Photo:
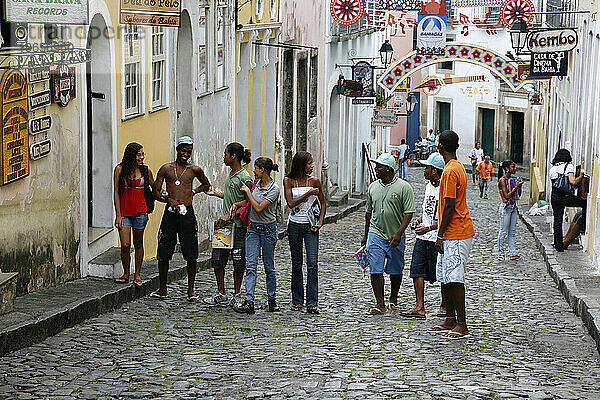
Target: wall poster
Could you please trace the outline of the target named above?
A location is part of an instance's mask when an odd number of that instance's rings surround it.
[[[28,116],[29,112],[28,103],[28,86],[25,76],[18,70],[8,70],[4,75],[0,83],[0,91],[2,118],[2,128],[1,169],[0,184],[5,185],[25,177],[29,175],[29,131]]]

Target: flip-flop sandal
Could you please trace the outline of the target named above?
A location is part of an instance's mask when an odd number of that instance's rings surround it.
[[[450,331],[450,330],[446,328],[441,325],[437,325],[428,329],[427,332],[431,334],[444,334]]]
[[[197,302],[201,302],[202,300],[199,296],[195,295],[194,296],[188,297],[188,302],[192,303]]]
[[[304,306],[301,304],[295,304],[291,306],[290,305],[290,309],[293,311],[300,311]]]
[[[443,334],[442,333],[442,337],[451,340],[465,339],[470,337],[472,335],[468,334],[470,333],[464,334],[459,333],[461,332],[449,331]]]
[[[394,303],[389,303],[389,308],[392,310],[400,310],[401,308],[401,307]]]
[[[438,317],[445,318],[447,315],[445,310],[439,310],[436,315],[436,317]]]
[[[426,319],[426,315],[418,313],[418,312],[414,310],[409,310],[411,311],[408,311],[401,313],[402,316],[407,318]]]
[[[166,299],[167,297],[167,295],[161,295],[156,291],[154,292],[152,292],[148,297],[148,299],[158,299],[156,300]]]
[[[117,278],[113,281],[118,284],[125,284],[129,282],[129,276],[126,278],[123,276],[119,278]]]
[[[379,315],[383,314],[388,310],[384,311],[383,311],[376,307],[372,307],[365,313],[368,315]]]
[[[143,283],[141,279],[136,279],[133,281],[133,285],[138,288],[141,288]]]

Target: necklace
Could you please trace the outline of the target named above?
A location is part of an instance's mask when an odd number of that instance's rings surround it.
[[[181,183],[180,179],[182,178],[189,166],[189,164],[187,165],[186,166],[182,174],[178,177],[177,174],[176,163],[174,163],[173,166],[176,180],[174,182],[176,186],[179,186]]]

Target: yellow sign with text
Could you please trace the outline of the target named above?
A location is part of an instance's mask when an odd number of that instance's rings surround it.
[[[3,185],[13,182],[29,175],[29,132],[28,121],[29,117],[27,83],[24,75],[19,70],[10,70],[5,73],[0,82],[1,100],[1,113],[2,117],[1,126],[2,143],[1,152],[1,172],[0,183]]]
[[[130,24],[175,27],[180,27],[181,3],[182,0],[120,0],[120,20],[121,24]]]

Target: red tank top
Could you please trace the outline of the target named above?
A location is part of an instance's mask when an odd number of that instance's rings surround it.
[[[145,184],[143,176],[137,180],[125,179],[125,187],[123,191],[120,195],[121,216],[139,216],[147,213],[147,207],[144,195],[144,188]]]

